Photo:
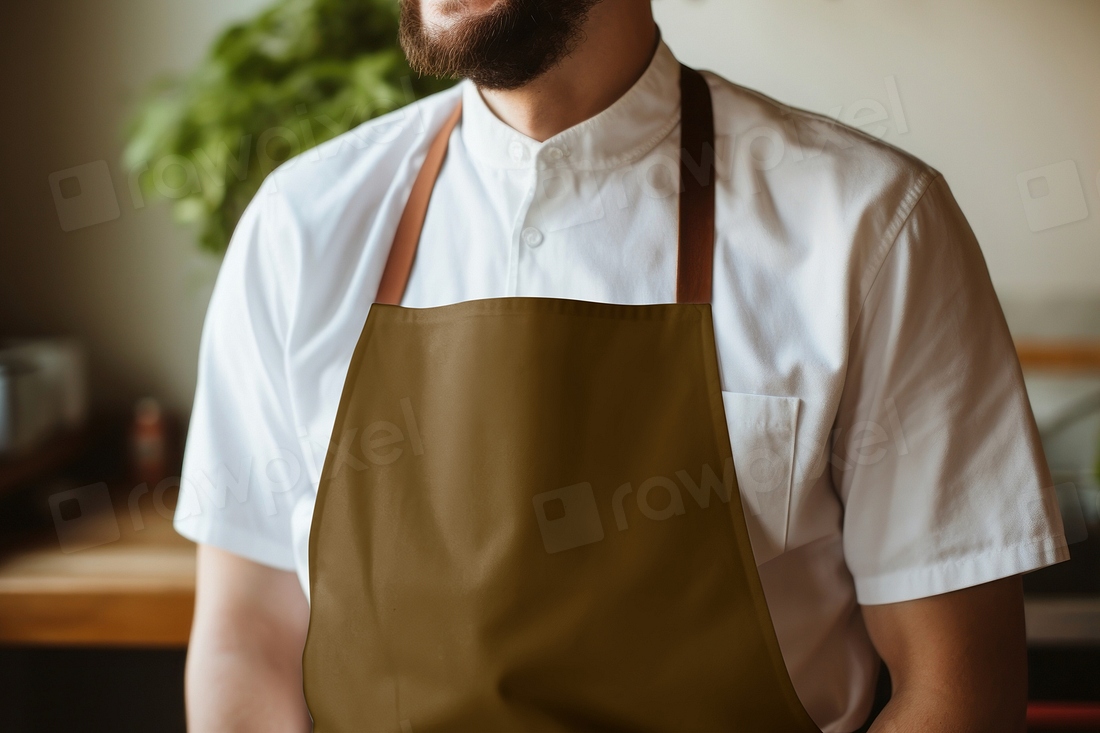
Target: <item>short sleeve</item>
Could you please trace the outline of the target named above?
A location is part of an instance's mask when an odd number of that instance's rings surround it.
[[[291,512],[310,484],[290,409],[284,347],[296,297],[296,252],[300,251],[296,230],[273,186],[264,185],[245,211],[233,235],[213,291],[201,336],[196,394],[186,442],[179,499],[174,520],[176,531],[193,541],[212,545],[266,565],[288,570],[295,568],[291,528]]]
[[[843,531],[844,551],[860,604],[883,604],[936,595],[1036,569],[1069,558],[1055,496],[1013,344],[976,239],[942,176],[933,178],[898,231],[864,300],[850,340],[849,362],[833,434],[832,479],[845,508]]]

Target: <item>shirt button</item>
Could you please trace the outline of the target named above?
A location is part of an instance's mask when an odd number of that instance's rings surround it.
[[[551,160],[561,160],[564,156],[564,152],[561,148],[555,147],[549,147],[546,152],[547,157]]]
[[[521,234],[524,243],[533,248],[538,247],[543,241],[543,234],[538,229],[531,227],[526,227]]]
[[[513,160],[520,161],[526,157],[527,153],[526,147],[520,141],[513,141],[509,146],[509,155]]]

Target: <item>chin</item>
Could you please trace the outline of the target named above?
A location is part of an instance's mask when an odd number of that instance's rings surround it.
[[[445,28],[465,19],[479,16],[488,12],[500,4],[504,0],[409,0],[413,2],[419,2],[421,16],[425,24]]]

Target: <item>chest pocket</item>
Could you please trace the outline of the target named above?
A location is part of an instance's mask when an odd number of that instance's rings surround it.
[[[793,480],[797,422],[800,402],[797,397],[779,397],[730,392],[722,392],[737,481],[756,563],[761,565],[785,551]]]

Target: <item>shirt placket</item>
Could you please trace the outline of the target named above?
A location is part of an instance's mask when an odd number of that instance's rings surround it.
[[[515,175],[523,179],[522,185],[524,194],[513,221],[506,291],[507,296],[514,297],[520,294],[519,274],[521,261],[526,254],[525,250],[540,246],[544,238],[543,232],[528,219],[537,193],[539,181],[537,158],[537,152],[529,143],[516,139],[508,143],[508,156],[518,165],[524,166],[511,171]]]

